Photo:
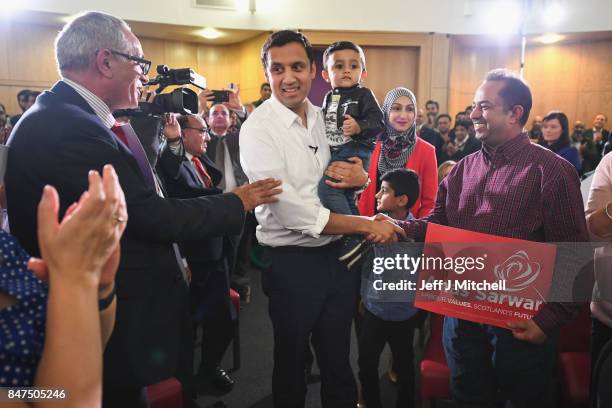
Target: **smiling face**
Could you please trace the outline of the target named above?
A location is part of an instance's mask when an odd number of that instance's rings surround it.
[[[209,122],[211,127],[218,136],[224,136],[227,132],[231,124],[231,121],[229,111],[227,107],[221,104],[217,104],[210,108],[209,115]]]
[[[207,144],[210,140],[206,123],[200,116],[194,115],[190,115],[187,120],[188,128],[182,129],[183,141],[184,147],[187,152],[194,156],[201,156],[206,152]]]
[[[389,125],[398,132],[404,132],[410,129],[410,127],[415,123],[415,107],[411,99],[406,96],[400,96],[392,103],[389,113]]]
[[[607,119],[605,115],[601,114],[597,114],[594,119],[593,122],[593,127],[597,129],[602,129],[605,125],[607,121]]]
[[[449,118],[445,116],[438,118],[438,131],[443,134],[449,133],[450,129],[450,125],[451,123]]]
[[[560,121],[556,118],[543,122],[542,128],[542,132],[544,140],[550,144],[558,140],[562,133],[562,127]]]
[[[347,88],[355,85],[361,82],[366,77],[366,72],[361,64],[360,55],[357,51],[350,49],[344,49],[335,51],[329,55],[325,69],[322,73],[323,78],[330,83],[333,88]]]
[[[260,95],[262,100],[266,100],[269,99],[272,93],[272,91],[269,85],[262,85],[260,91]]]
[[[517,111],[515,112],[511,109],[507,109],[502,98],[499,93],[505,85],[503,81],[492,80],[483,82],[476,92],[473,104],[473,110],[470,117],[474,125],[475,135],[481,142],[491,147],[496,147],[506,142],[515,136],[514,129],[518,135],[521,127],[518,121],[518,117],[522,116],[522,106],[514,107]]]
[[[290,43],[277,47],[271,47],[267,53],[266,76],[272,88],[272,94],[285,106],[300,115],[304,107],[305,101],[310,91],[312,81],[315,77],[315,63],[310,63],[305,49],[302,44],[295,42]]]
[[[137,63],[119,55],[111,54],[110,58],[114,59],[115,63],[112,66],[112,77],[109,85],[113,90],[109,98],[109,106],[111,110],[122,109],[129,109],[138,107],[138,102],[143,86],[148,80]],[[143,53],[141,45],[139,41],[131,31],[124,29],[123,32],[127,41],[127,50],[125,54],[138,57],[142,57]]]
[[[455,140],[459,142],[461,142],[467,137],[468,133],[468,129],[462,125],[456,125],[454,129],[455,135]]]

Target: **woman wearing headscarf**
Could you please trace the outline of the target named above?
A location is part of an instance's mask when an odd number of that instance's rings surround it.
[[[416,136],[416,116],[417,102],[413,93],[407,88],[399,87],[387,92],[382,108],[384,115],[386,129],[377,142],[370,161],[369,174],[371,183],[361,195],[358,206],[361,215],[371,216],[375,214],[376,204],[376,192],[380,189],[381,177],[388,171],[400,168],[407,168],[416,172],[419,177],[421,189],[417,200],[410,210],[411,214],[416,218],[426,217],[434,207],[437,191],[437,162],[435,154],[435,148],[430,144]]]

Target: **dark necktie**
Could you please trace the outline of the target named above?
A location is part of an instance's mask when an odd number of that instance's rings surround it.
[[[131,152],[138,164],[148,186],[155,190],[156,190],[156,186],[153,173],[145,152],[135,132],[130,124],[123,125],[115,124],[111,129],[117,137]]]
[[[206,188],[211,188],[212,186],[212,181],[210,176],[203,165],[201,161],[198,157],[194,156],[191,159],[199,175],[204,183]]]
[[[226,158],[225,149],[226,146],[225,137],[218,137],[218,142],[216,147],[215,156],[215,164],[218,169],[220,169],[223,175],[218,185],[221,190],[225,191],[226,181],[226,177],[225,160],[230,158]]]

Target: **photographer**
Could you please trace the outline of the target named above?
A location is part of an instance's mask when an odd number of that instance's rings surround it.
[[[107,407],[148,406],[144,386],[175,376],[183,383],[186,397],[184,407],[194,406],[189,387],[190,373],[179,370],[190,359],[192,335],[187,302],[187,287],[182,277],[172,243],[187,240],[198,240],[213,236],[239,233],[247,211],[262,203],[273,202],[280,183],[270,179],[255,183],[229,194],[180,200],[161,197],[142,147],[130,126],[116,127],[111,111],[137,107],[139,94],[146,83],[150,62],[143,58],[141,43],[122,19],[99,12],[86,12],[63,27],[56,40],[56,58],[62,79],[36,100],[35,107],[24,114],[9,141],[10,147],[6,182],[11,231],[34,257],[40,253],[36,238],[36,208],[43,186],[53,184],[62,198],[59,212],[63,215],[70,204],[77,201],[86,187],[84,175],[91,169],[101,170],[105,164],[113,164],[126,198],[129,217],[126,231],[121,243],[121,260],[116,280],[117,312],[116,326],[105,353],[103,403]]]
[[[207,102],[211,102],[212,106],[211,107],[217,104],[222,104],[227,107],[228,110],[237,113],[239,121],[244,121],[248,115],[245,106],[241,103],[240,94],[240,85],[238,84],[231,83],[228,87],[221,91],[216,91],[208,89],[203,90],[199,95],[201,105],[202,104],[207,106],[203,107],[202,105],[200,111],[207,114],[202,116],[206,119],[209,113],[210,108],[208,107]]]
[[[211,237],[203,240],[179,242],[181,252],[186,258],[191,272],[190,301],[192,320],[204,329],[201,343],[202,359],[200,365],[200,377],[219,391],[228,392],[234,387],[234,381],[220,366],[222,358],[233,337],[233,328],[229,295],[229,268],[232,252],[229,237]],[[162,146],[161,152],[157,165],[158,173],[165,183],[169,196],[175,198],[188,198],[221,194],[222,190],[216,187],[221,179],[222,174],[205,154],[210,137],[207,126],[203,119],[197,115],[166,115],[164,134],[167,140]]]

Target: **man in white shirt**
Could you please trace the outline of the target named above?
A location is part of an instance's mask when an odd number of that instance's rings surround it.
[[[307,97],[316,74],[312,46],[300,32],[280,31],[271,35],[262,48],[262,61],[266,76],[272,88],[272,97],[257,108],[242,126],[240,137],[241,164],[251,182],[273,175],[284,183],[277,203],[261,207],[255,212],[259,223],[257,234],[259,242],[271,248],[272,267],[264,274],[263,287],[269,298],[269,311],[274,330],[273,398],[275,407],[303,407],[306,390],[304,371],[306,351],[310,334],[321,372],[321,396],[323,407],[355,407],[357,400],[354,378],[349,362],[351,320],[355,309],[359,275],[349,272],[338,259],[340,247],[337,234],[361,234],[375,242],[391,242],[396,240],[397,227],[391,223],[382,224],[365,217],[334,214],[322,206],[317,195],[317,185],[329,162],[330,152],[325,136],[324,122],[319,108],[312,105]],[[364,185],[367,179],[360,162],[350,163],[341,162],[329,167],[326,174],[341,182],[335,184],[340,187],[358,187]]]

